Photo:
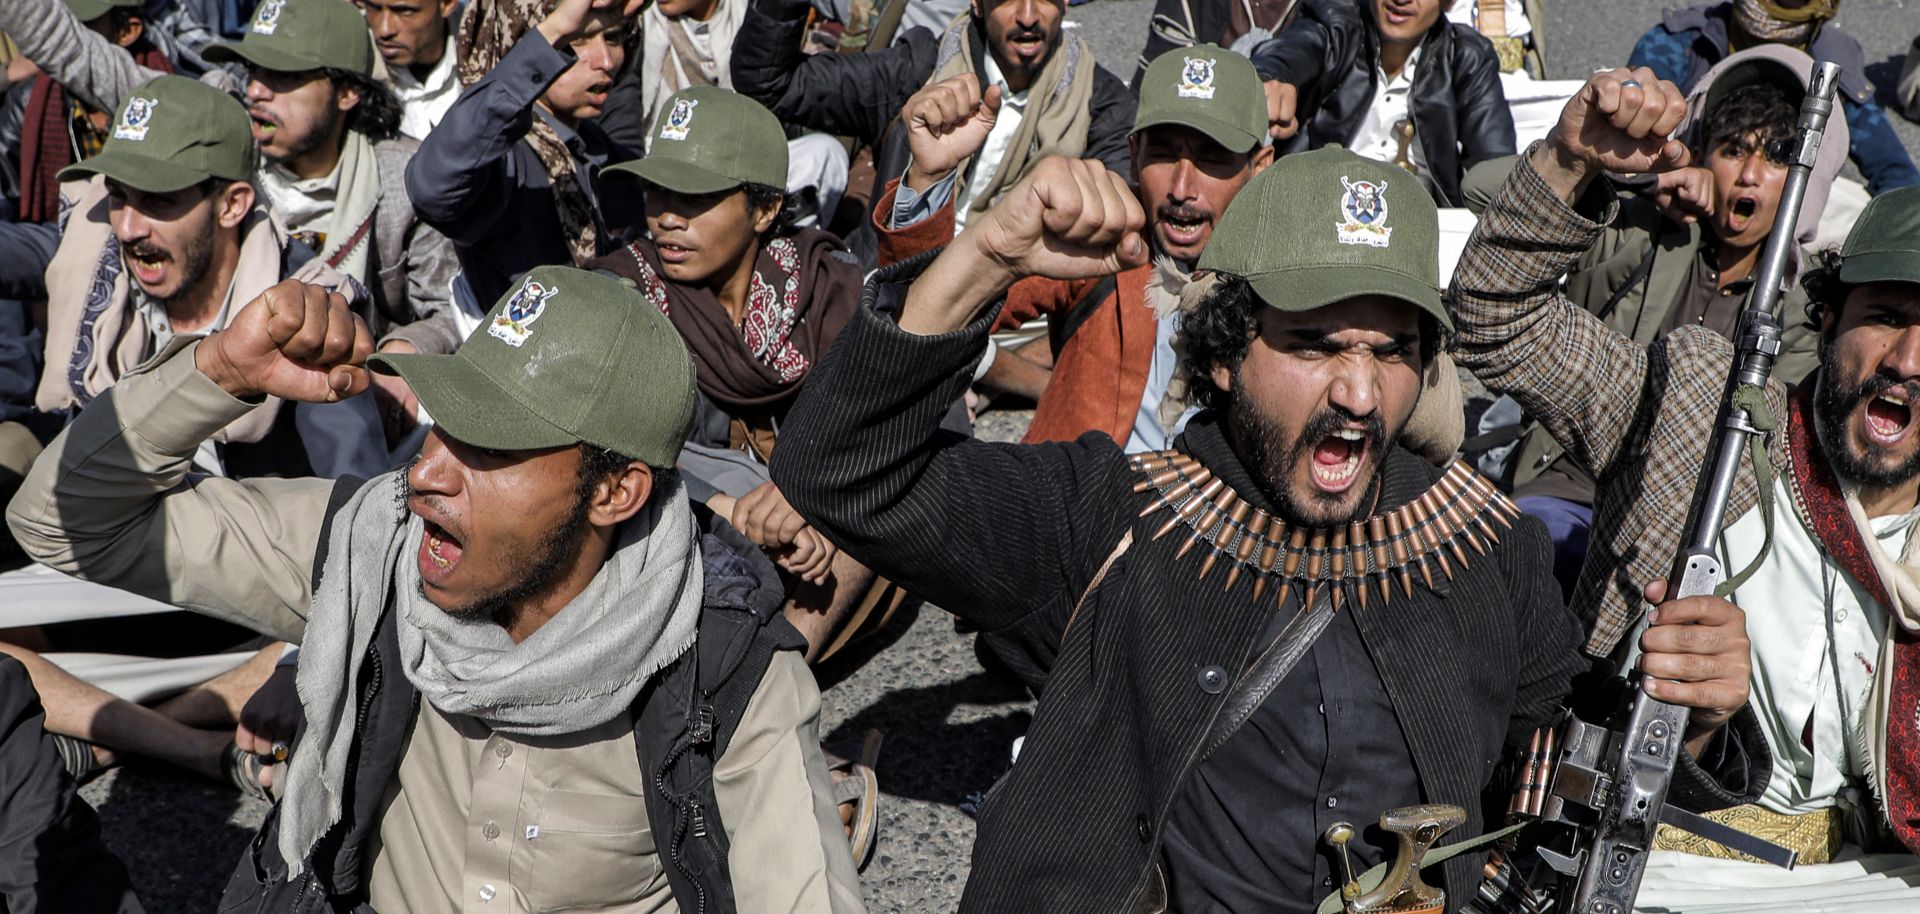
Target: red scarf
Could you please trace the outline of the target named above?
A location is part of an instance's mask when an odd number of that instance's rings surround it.
[[[1874,563],[1870,548],[1852,518],[1839,485],[1821,448],[1813,423],[1813,379],[1800,385],[1792,400],[1788,436],[1794,487],[1815,537],[1843,571],[1884,607],[1893,605]],[[1898,623],[1889,626],[1895,641],[1887,741],[1887,796],[1883,798],[1894,833],[1909,851],[1920,854],[1920,718],[1920,640]]]
[[[59,205],[59,171],[74,162],[74,143],[71,133],[72,104],[62,86],[44,73],[36,77],[24,114],[20,172],[22,181],[18,222],[48,223],[57,218]],[[131,54],[140,66],[163,73],[175,72],[166,55],[143,40]]]

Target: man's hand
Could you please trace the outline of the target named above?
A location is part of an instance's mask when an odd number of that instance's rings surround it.
[[[1712,172],[1703,167],[1688,166],[1658,174],[1654,197],[1655,203],[1669,219],[1677,224],[1690,224],[1713,215],[1715,206]]]
[[[275,762],[285,759],[275,759],[275,745],[284,747],[294,739],[302,714],[296,687],[296,665],[278,666],[248,700],[241,711],[234,739],[241,750],[255,754],[264,760],[260,773],[261,786],[271,788]]]
[[[1645,675],[1641,686],[1654,698],[1693,709],[1686,737],[1689,751],[1699,752],[1711,736],[1748,702],[1751,674],[1751,651],[1742,609],[1728,601],[1714,596],[1698,596],[1665,603],[1666,583],[1658,580],[1644,588],[1648,601],[1654,605],[1650,626],[1640,637],[1640,669]]]
[[[1300,128],[1297,118],[1298,89],[1295,85],[1275,80],[1270,80],[1263,83],[1267,107],[1270,134],[1274,140],[1286,140],[1297,134]]]
[[[773,554],[778,565],[809,583],[825,583],[837,550],[823,535],[808,525],[772,482],[766,482],[738,499],[717,493],[708,503],[709,507],[728,518],[730,524],[750,540]]]
[[[1650,69],[1644,68],[1601,71],[1594,74],[1564,107],[1558,122],[1533,155],[1534,169],[1568,202],[1576,201],[1590,180],[1604,172],[1627,173],[1662,172],[1687,165],[1689,154],[1684,143],[1670,138],[1686,114],[1685,97],[1673,83],[1657,79]]]
[[[629,20],[638,15],[645,6],[646,0],[558,0],[551,11],[536,25],[536,29],[555,49],[565,49],[586,33],[595,14],[607,14],[623,20]]]
[[[346,298],[321,287],[289,279],[280,282],[240,309],[230,326],[198,343],[196,366],[235,398],[249,398],[264,394],[298,401],[331,402],[357,395],[369,387],[369,373],[363,366],[372,349],[372,337],[363,321],[348,309]]]
[[[978,76],[970,72],[925,87],[908,99],[902,110],[902,120],[907,126],[911,160],[902,183],[916,192],[922,192],[937,183],[982,148],[996,120],[1001,103],[1001,89],[997,85],[989,87],[982,93]]]

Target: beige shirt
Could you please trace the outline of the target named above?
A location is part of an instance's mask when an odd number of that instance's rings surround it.
[[[228,479],[188,474],[188,463],[199,443],[249,409],[195,369],[194,342],[182,339],[157,359],[127,374],[99,397],[39,458],[8,509],[9,524],[23,550],[54,569],[253,628],[284,640],[300,640],[311,602],[312,561],[333,483],[323,479]],[[630,721],[557,740],[509,739],[487,732],[474,721],[442,715],[423,703],[382,820],[370,875],[374,906],[389,912],[651,911],[675,909],[648,831]],[[818,747],[819,692],[801,658],[782,651],[762,680],[713,776],[738,906],[741,912],[862,912],[859,884]]]

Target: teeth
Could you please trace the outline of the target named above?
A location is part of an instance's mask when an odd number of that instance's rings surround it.
[[[1333,432],[1334,436],[1350,442],[1355,442],[1363,440],[1365,436],[1361,431],[1349,429],[1343,429]]]
[[[430,558],[440,567],[445,568],[451,566],[451,561],[442,556],[440,552],[443,542],[437,535],[429,535],[428,550]]]
[[[1880,399],[1882,399],[1899,406],[1905,406],[1908,402],[1907,394],[1904,390],[1896,389],[1891,389],[1880,395]]]

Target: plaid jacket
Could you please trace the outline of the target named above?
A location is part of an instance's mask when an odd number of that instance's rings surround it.
[[[1706,453],[1733,356],[1732,342],[1708,329],[1686,326],[1644,347],[1610,329],[1559,291],[1559,278],[1598,239],[1616,204],[1611,189],[1597,183],[1575,207],[1569,207],[1544,183],[1524,154],[1496,200],[1483,216],[1455,270],[1449,297],[1459,335],[1456,359],[1495,392],[1510,395],[1598,480],[1588,557],[1571,604],[1592,625],[1586,649],[1597,657],[1608,654],[1639,618],[1643,585],[1668,574],[1707,458]],[[1756,507],[1756,489],[1751,467],[1744,465],[1728,506],[1728,523]],[[1775,380],[1768,385],[1767,401],[1775,416],[1785,422],[1789,387]],[[1777,477],[1787,472],[1784,434],[1769,437],[1768,452]]]

